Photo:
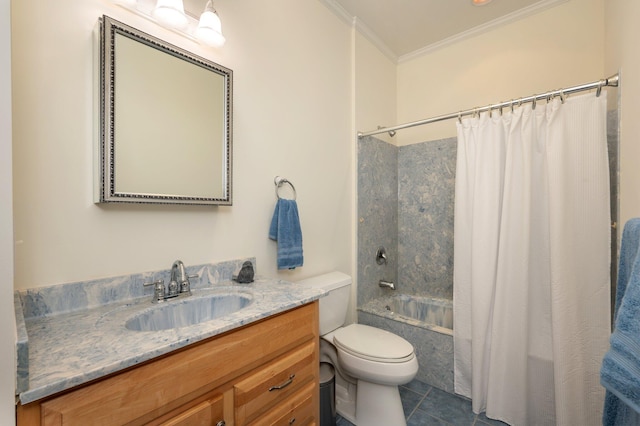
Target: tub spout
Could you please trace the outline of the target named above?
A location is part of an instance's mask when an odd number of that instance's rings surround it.
[[[395,290],[396,288],[394,283],[390,281],[380,280],[379,282],[379,286],[384,288],[388,288],[392,290]]]

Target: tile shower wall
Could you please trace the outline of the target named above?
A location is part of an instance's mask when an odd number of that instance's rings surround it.
[[[617,231],[618,227],[624,225],[618,223],[619,219],[618,215],[619,209],[619,110],[608,111],[607,122],[607,137],[610,173],[610,191],[611,197],[610,202],[611,222],[617,225],[611,227],[611,257],[612,261],[611,266],[611,312],[613,317],[615,302],[615,294],[617,278],[617,271],[618,267],[617,260],[617,252],[618,246]]]
[[[384,295],[386,290],[379,287],[378,282],[382,279],[397,282],[398,250],[398,151],[397,147],[375,138],[369,136],[360,140],[358,147],[358,295],[357,304],[360,305],[369,300]],[[386,265],[378,265],[375,260],[377,248],[384,245],[389,260]]]
[[[457,138],[451,138],[397,147],[369,135],[358,142],[358,306],[390,291],[377,287],[377,282],[381,279],[393,280],[398,286],[398,292],[403,293],[445,298],[452,298],[453,284],[453,223],[456,153]],[[608,131],[607,137],[610,163],[611,200],[611,215],[613,223],[618,220],[618,120],[619,114],[617,110],[608,111],[607,123]],[[385,246],[389,259],[388,265],[380,266],[375,263],[375,253],[379,245]],[[617,251],[616,228],[612,232],[612,282],[615,283]]]
[[[358,233],[358,305],[389,292],[376,286],[379,279],[394,280],[400,293],[417,294],[448,298],[452,298],[453,252],[453,217],[456,152],[456,139],[452,138],[416,144],[399,148],[370,136],[360,140],[358,147],[358,210],[359,214]],[[389,260],[388,266],[380,266],[375,263],[375,253],[380,244],[386,247]]]
[[[456,138],[440,140],[400,147],[398,153],[398,284],[402,293],[452,299],[453,294],[453,241],[456,150]]]

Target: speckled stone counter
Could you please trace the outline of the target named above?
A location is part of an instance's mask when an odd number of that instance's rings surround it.
[[[184,303],[193,298],[207,297],[212,294],[250,293],[254,300],[249,306],[223,317],[198,324],[161,331],[133,331],[125,328],[126,321],[141,312],[159,305],[151,305],[151,288],[138,289],[143,283],[169,274],[165,271],[91,282],[68,284],[16,293],[16,311],[19,342],[18,346],[19,398],[23,405],[70,388],[102,377],[208,338],[314,301],[325,294],[322,290],[279,280],[259,279],[251,284],[238,284],[231,281],[231,273],[238,270],[243,261],[214,265],[203,265],[188,268],[188,274],[198,273],[200,277],[192,281],[193,296],[168,301],[164,303]],[[74,298],[76,307],[67,302]],[[69,294],[73,290],[82,294]],[[140,297],[122,297],[136,295]]]

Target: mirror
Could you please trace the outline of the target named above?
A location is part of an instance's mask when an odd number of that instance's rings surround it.
[[[100,22],[99,87],[100,95],[98,147],[96,154],[96,202],[105,203],[113,202],[175,204],[232,205],[231,169],[232,145],[232,71],[103,15]]]

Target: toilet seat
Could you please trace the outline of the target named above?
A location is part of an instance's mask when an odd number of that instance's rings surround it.
[[[336,330],[333,336],[333,341],[337,348],[356,357],[376,362],[387,363],[404,363],[409,361],[415,357],[413,346],[403,338],[385,330],[380,329],[361,324],[353,324]]]

